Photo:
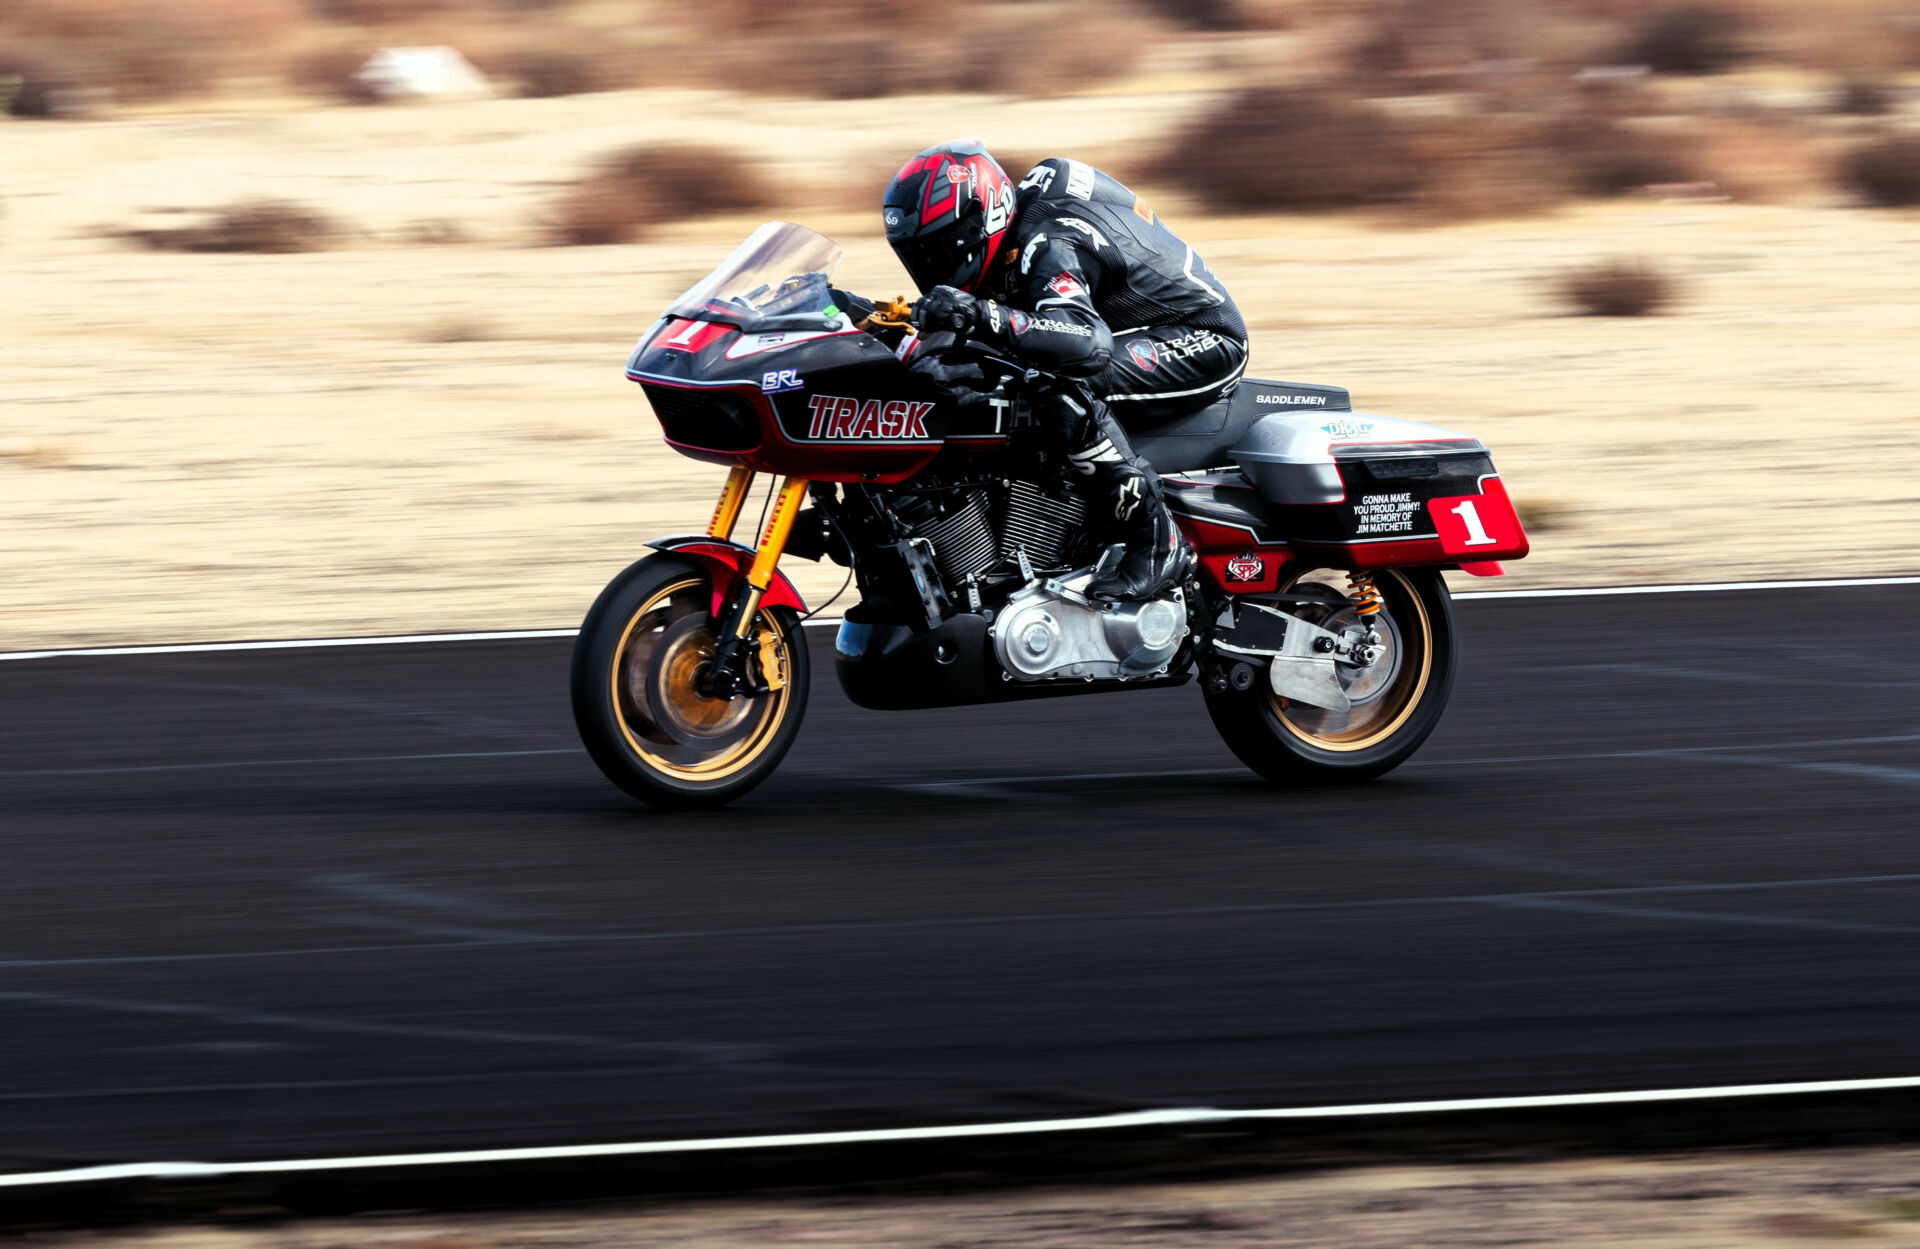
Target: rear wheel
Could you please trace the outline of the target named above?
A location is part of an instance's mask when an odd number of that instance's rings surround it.
[[[764,693],[727,699],[707,698],[699,690],[717,649],[710,577],[702,566],[667,555],[651,555],[628,568],[605,589],[583,623],[573,654],[571,689],[575,722],[591,757],[611,781],[636,798],[661,807],[718,806],[747,792],[772,773],[796,737],[808,698],[810,675],[806,645],[797,616],[789,608],[761,609],[752,626],[753,645],[749,660],[770,688]]]
[[[1247,690],[1204,688],[1208,711],[1227,746],[1249,767],[1272,780],[1286,782],[1344,782],[1371,779],[1399,765],[1417,749],[1438,724],[1450,693],[1456,664],[1457,638],[1447,587],[1437,569],[1381,570],[1372,574],[1383,607],[1369,622],[1380,636],[1383,654],[1367,668],[1340,664],[1336,670],[1352,706],[1345,713],[1309,706],[1275,694],[1263,671]],[[1298,571],[1279,586],[1283,592],[1317,595],[1330,602],[1287,609],[1329,631],[1359,633],[1365,626],[1354,602],[1354,585],[1344,571],[1321,569]]]

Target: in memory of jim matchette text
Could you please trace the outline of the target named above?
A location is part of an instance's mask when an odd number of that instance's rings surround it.
[[[1414,517],[1419,508],[1409,492],[1364,495],[1355,504],[1357,533],[1361,535],[1407,533],[1413,531]]]

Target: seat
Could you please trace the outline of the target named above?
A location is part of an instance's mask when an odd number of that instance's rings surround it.
[[[1150,425],[1130,425],[1127,430],[1132,446],[1162,475],[1232,464],[1231,451],[1251,425],[1270,413],[1292,411],[1351,411],[1349,392],[1338,387],[1249,378],[1243,378],[1227,398],[1191,414]]]

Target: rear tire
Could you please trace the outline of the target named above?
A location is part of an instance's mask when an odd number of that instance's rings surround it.
[[[762,643],[751,662],[765,653],[782,679],[781,687],[764,694],[730,700],[703,699],[694,688],[714,643],[711,577],[702,565],[666,554],[653,554],[633,564],[607,586],[588,613],[575,644],[570,682],[574,717],[584,745],[604,774],[628,794],[652,805],[673,808],[718,806],[745,794],[774,771],[798,734],[808,700],[810,673],[807,648],[798,616],[788,608],[761,609],[753,626]]]
[[[1457,659],[1457,636],[1448,589],[1438,569],[1381,570],[1372,574],[1385,606],[1378,629],[1389,642],[1389,654],[1379,662],[1381,671],[1361,670],[1348,692],[1362,691],[1350,713],[1336,713],[1295,704],[1274,694],[1263,670],[1247,691],[1203,689],[1208,711],[1223,740],[1243,763],[1270,780],[1298,785],[1368,781],[1396,767],[1414,753],[1438,724],[1450,695]],[[1344,574],[1327,570],[1302,570],[1281,584],[1283,590],[1311,583],[1341,594]],[[1313,622],[1336,630],[1352,611],[1334,609]]]

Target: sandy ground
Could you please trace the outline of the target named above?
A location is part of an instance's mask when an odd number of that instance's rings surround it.
[[[1920,1245],[1920,1150],[1886,1149],[1691,1156],[1659,1159],[1374,1168],[1273,1179],[1021,1192],[953,1197],[767,1200],[516,1215],[409,1216],[228,1228],[184,1228],[156,1232],[32,1237],[23,1244],[111,1249],[517,1249],[670,1245],[691,1249],[787,1244],[908,1247],[998,1246],[1019,1249],[1094,1246],[1314,1246],[1318,1249],[1433,1249],[1537,1245],[1568,1249],[1750,1249],[1755,1246],[1856,1242],[1886,1247]]]
[[[0,123],[0,650],[96,643],[569,625],[648,536],[700,527],[723,471],[673,456],[620,365],[661,305],[722,257],[755,220],[690,222],[633,247],[537,247],[538,218],[561,184],[604,150],[641,139],[698,138],[753,154],[793,196],[792,216],[847,243],[846,284],[885,294],[905,287],[868,213],[848,210],[849,181],[878,181],[901,154],[965,128],[1021,154],[1125,152],[1206,102],[1198,93],[1043,101],[920,99],[861,105],[767,102],[687,91],[403,108],[249,111],[86,123]],[[1207,218],[1156,196],[1236,293],[1256,329],[1255,373],[1350,386],[1358,407],[1433,421],[1482,436],[1536,526],[1536,551],[1505,583],[1524,586],[1920,571],[1917,429],[1920,216],[1823,206],[1615,203],[1529,220],[1412,231],[1356,219]],[[101,233],[260,193],[297,199],[352,223],[359,232],[341,250],[288,257],[139,252]],[[1619,253],[1653,256],[1685,285],[1673,315],[1620,322],[1562,316],[1548,285],[1565,265]],[[421,222],[450,223],[470,241],[444,246],[408,242]],[[840,570],[795,564],[796,579],[813,594],[839,586]]]

